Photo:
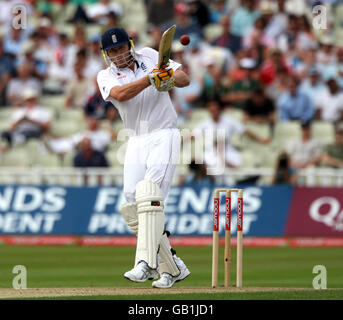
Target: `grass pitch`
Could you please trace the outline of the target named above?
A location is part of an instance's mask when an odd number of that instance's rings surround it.
[[[123,273],[133,267],[135,251],[135,247],[89,247],[67,246],[56,247],[48,246],[39,247],[15,246],[1,246],[0,251],[0,297],[5,288],[11,288],[13,278],[17,275],[12,273],[13,267],[17,265],[24,265],[27,270],[27,288],[61,288],[62,297],[50,292],[47,296],[62,299],[192,299],[337,299],[343,299],[343,248],[244,248],[243,267],[243,291],[236,288],[226,292],[220,288],[215,292],[206,289],[211,287],[211,263],[212,247],[177,247],[177,255],[183,258],[192,274],[185,280],[176,284],[171,290],[151,289],[151,281],[140,284],[131,282],[123,278]],[[315,265],[325,265],[327,272],[327,290],[313,290],[312,285],[313,278],[317,275],[312,273]],[[86,290],[82,297],[77,294],[79,290],[97,288],[120,288],[120,293],[113,294],[109,289],[102,294],[97,291],[88,295]],[[219,285],[223,284],[224,277],[223,248],[220,248],[219,279]],[[233,251],[231,282],[235,284],[235,248]],[[64,293],[62,288],[72,288],[73,293],[69,294],[67,289]],[[143,294],[136,294],[144,288],[150,288]],[[295,288],[292,291],[286,288]]]

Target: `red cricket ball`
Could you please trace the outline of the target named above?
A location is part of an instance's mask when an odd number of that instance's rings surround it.
[[[190,43],[190,39],[188,35],[182,35],[180,38],[180,40],[181,44],[185,46],[189,44]]]

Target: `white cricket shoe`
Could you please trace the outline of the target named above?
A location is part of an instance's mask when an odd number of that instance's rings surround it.
[[[144,282],[147,280],[154,280],[158,279],[158,272],[155,270],[150,268],[145,261],[140,261],[134,268],[124,274],[124,277],[134,282],[140,282],[138,283]]]
[[[187,267],[181,259],[175,255],[174,259],[177,265],[180,270],[180,274],[177,276],[173,277],[171,274],[167,273],[162,273],[160,279],[152,283],[152,287],[157,288],[171,288],[174,284],[175,283],[183,280],[188,276],[190,275],[190,272]]]

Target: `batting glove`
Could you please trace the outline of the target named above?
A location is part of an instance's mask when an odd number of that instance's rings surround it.
[[[155,69],[151,72],[149,74],[149,80],[152,86],[153,86],[159,91],[167,91],[171,90],[174,86],[174,81],[173,70],[174,69],[171,68],[167,69]]]

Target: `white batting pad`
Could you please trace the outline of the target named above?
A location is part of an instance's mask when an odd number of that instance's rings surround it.
[[[136,255],[136,260],[135,264],[142,260],[146,262],[150,268],[155,269],[158,267],[157,258],[157,254],[164,228],[163,198],[162,193],[157,184],[149,180],[144,180],[137,183],[136,188],[136,199],[138,218],[138,233]]]
[[[136,203],[128,203],[123,205],[118,209],[126,222],[130,228],[132,232],[136,235],[138,234],[138,223],[137,208]]]
[[[171,252],[171,248],[168,237],[167,237],[166,233],[164,233],[161,238],[160,249],[159,253],[160,257],[159,273],[161,274],[165,272],[170,274],[175,277],[179,275],[180,271],[175,262],[173,256]]]
[[[171,248],[168,237],[164,232],[161,238],[159,253],[160,260],[159,271],[161,275],[164,272],[171,274],[173,276],[178,276],[180,272],[174,260],[171,252]],[[136,203],[128,203],[121,206],[119,210],[123,217],[126,222],[132,231],[137,235],[138,233],[138,221],[137,208]]]

